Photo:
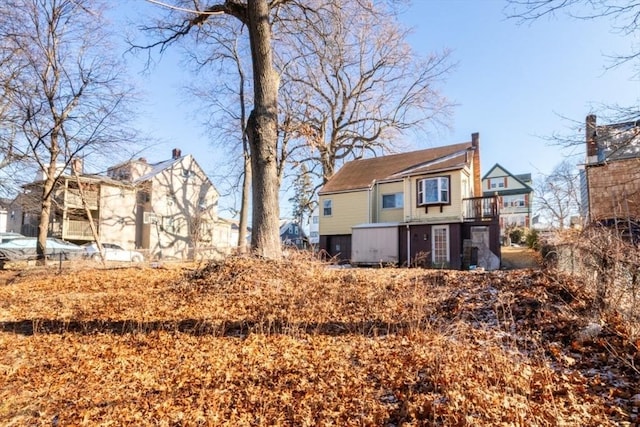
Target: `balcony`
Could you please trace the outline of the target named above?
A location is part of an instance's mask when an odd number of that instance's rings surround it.
[[[69,219],[65,221],[63,229],[62,238],[66,240],[86,240],[88,241],[93,240],[93,234],[92,234],[89,221],[75,220],[71,220]]]
[[[80,195],[80,191],[77,189],[71,189],[71,188],[66,191],[65,201],[67,207],[83,207],[82,199]],[[90,191],[84,190],[84,194],[87,205],[89,209],[98,209],[98,191]]]
[[[498,198],[497,196],[491,196],[487,197],[475,197],[462,200],[463,216],[464,221],[498,221],[499,217]]]

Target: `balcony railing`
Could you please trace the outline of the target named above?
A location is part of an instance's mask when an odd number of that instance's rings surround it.
[[[62,238],[72,240],[93,240],[93,235],[91,230],[89,221],[75,220],[65,220],[65,224]]]
[[[66,206],[71,207],[82,207],[83,205],[79,190],[75,189],[68,189],[66,192]],[[84,195],[87,205],[91,209],[98,209],[98,191],[89,191],[85,190]]]
[[[466,221],[489,221],[498,220],[499,216],[498,201],[498,196],[490,196],[488,197],[476,197],[465,199],[463,199],[463,219]]]

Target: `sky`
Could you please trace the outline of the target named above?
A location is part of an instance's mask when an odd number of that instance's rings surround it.
[[[414,0],[401,16],[401,23],[413,28],[409,41],[417,54],[425,55],[448,48],[456,66],[439,88],[441,93],[455,104],[449,127],[420,136],[408,136],[410,144],[418,149],[470,141],[473,131],[480,134],[482,176],[497,162],[513,174],[531,173],[533,177],[548,174],[567,156],[583,159],[583,146],[565,149],[550,140],[555,134],[572,134],[589,113],[598,113],[601,104],[637,105],[640,98],[640,83],[632,78],[635,71],[630,64],[611,69],[609,56],[629,52],[638,40],[615,32],[610,21],[580,21],[564,15],[523,23],[506,17],[507,2],[502,0]],[[144,134],[159,141],[143,155],[152,162],[167,159],[173,148],[180,148],[183,154],[192,154],[210,176],[214,173],[220,153],[210,144],[200,117],[184,94],[184,86],[193,76],[186,70],[178,49],[174,49],[161,58],[154,68],[143,74],[140,60],[131,60],[133,74],[137,74],[139,88],[146,96],[137,125]],[[138,13],[137,9],[150,6],[143,0],[128,0],[127,15]]]

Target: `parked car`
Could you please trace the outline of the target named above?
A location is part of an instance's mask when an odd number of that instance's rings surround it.
[[[139,252],[131,250],[126,250],[117,244],[109,243],[101,243],[105,260],[110,261],[143,262],[144,256]],[[84,252],[84,257],[97,261],[101,261],[100,252],[96,243],[92,242],[82,245]]]
[[[16,237],[0,244],[0,260],[7,261],[32,260],[37,258],[37,238],[33,237]],[[54,238],[47,238],[45,256],[50,259],[58,259],[61,255],[63,260],[68,260],[80,257],[83,252],[82,247],[60,239]]]
[[[4,233],[0,233],[0,243],[5,243],[13,239],[27,237],[19,233],[9,232],[2,232]]]

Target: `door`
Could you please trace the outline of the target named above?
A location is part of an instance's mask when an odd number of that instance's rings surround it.
[[[434,225],[432,228],[432,263],[434,267],[448,267],[450,263],[450,250],[449,227],[448,225]]]

